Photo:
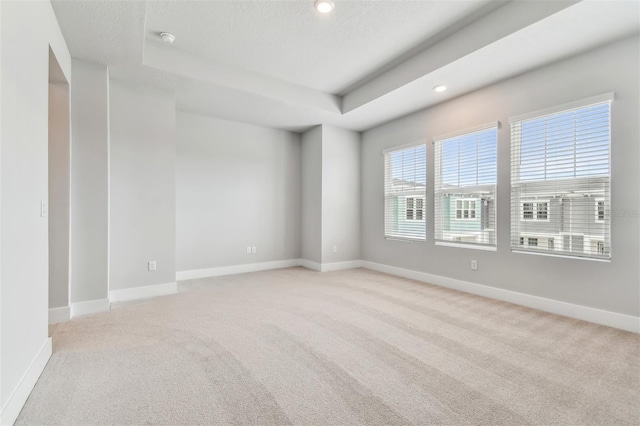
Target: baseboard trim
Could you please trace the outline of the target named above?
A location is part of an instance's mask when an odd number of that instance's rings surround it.
[[[177,293],[177,282],[171,282],[167,283],[146,286],[127,288],[128,289],[113,290],[109,292],[109,300],[111,303],[128,301],[142,299],[146,299],[156,297],[169,295]]]
[[[319,263],[315,262],[305,259],[300,259],[300,261],[299,265],[308,269],[320,272],[322,269],[322,265]]]
[[[72,303],[71,306],[71,318],[79,316],[109,311],[110,307],[110,303],[108,299],[101,299],[97,300],[88,301]]]
[[[363,261],[357,260],[352,261],[348,261],[329,263],[323,263],[320,270],[323,272],[337,271],[342,270],[352,269],[361,267]]]
[[[68,306],[64,307],[54,308],[49,309],[48,322],[52,324],[69,321],[71,317],[71,308]]]
[[[51,338],[47,338],[13,392],[0,412],[0,425],[12,425],[16,420],[47,363],[52,354],[52,342]]]
[[[483,285],[455,279],[368,261],[362,261],[361,266],[365,268],[427,283],[458,290],[490,298],[508,302],[564,316],[637,333],[640,333],[640,318],[632,316],[569,303]]]
[[[286,260],[256,263],[229,266],[194,270],[180,271],[176,273],[176,280],[179,281],[204,278],[252,272],[292,267],[301,265],[301,259],[290,259]]]

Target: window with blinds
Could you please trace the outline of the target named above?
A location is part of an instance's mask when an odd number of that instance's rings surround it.
[[[610,259],[610,107],[612,95],[587,100],[579,106],[541,115],[511,120],[511,249],[579,257]]]
[[[475,246],[496,247],[496,193],[497,171],[497,123],[483,129],[435,141],[435,243],[456,243]]]
[[[386,237],[391,238],[417,240],[425,240],[426,232],[425,210],[426,186],[426,164],[427,158],[426,145],[422,144],[409,147],[393,149],[384,152],[385,182],[384,195],[385,199],[384,212],[384,228]]]

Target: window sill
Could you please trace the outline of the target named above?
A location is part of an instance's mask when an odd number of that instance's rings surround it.
[[[468,244],[455,242],[445,241],[436,241],[434,245],[441,246],[450,247],[463,248],[479,250],[490,251],[497,251],[497,247],[493,246],[474,244]]]
[[[599,262],[610,263],[611,259],[580,256],[575,255],[573,256],[569,255],[557,254],[545,252],[541,252],[518,249],[511,248],[512,253],[521,254],[525,254],[542,256],[571,259],[578,260],[582,260]]]
[[[406,242],[419,243],[426,243],[426,237],[425,239],[413,238],[405,237],[401,237],[385,236],[386,241],[387,240],[394,241]]]

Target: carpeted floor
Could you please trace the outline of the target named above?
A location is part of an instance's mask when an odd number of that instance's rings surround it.
[[[177,295],[121,306],[108,313],[78,318],[52,328],[54,353],[16,424],[173,424],[347,425],[442,424],[450,425],[593,424],[640,424],[640,339],[638,335],[362,269],[319,274],[299,267],[263,272],[183,282]]]

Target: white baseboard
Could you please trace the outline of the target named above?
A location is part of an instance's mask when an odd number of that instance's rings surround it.
[[[348,261],[329,263],[323,263],[320,270],[323,272],[337,271],[342,270],[358,268],[362,266],[362,261],[358,260],[353,261]]]
[[[301,266],[315,271],[324,272],[356,268],[361,267],[361,260],[320,264],[306,259],[291,259],[289,260],[277,261],[238,265],[204,269],[181,271],[176,273],[176,280],[178,281],[211,277],[267,270]]]
[[[180,271],[176,273],[176,280],[179,281],[227,275],[259,271],[292,267],[301,265],[301,259],[289,259],[291,260],[286,260],[266,262],[247,264],[229,266],[194,270]]]
[[[616,328],[640,334],[640,318],[632,316],[564,302],[479,284],[397,267],[362,260],[362,267],[369,269],[444,287],[450,288],[490,298],[508,302],[556,314]]]
[[[315,262],[305,259],[300,259],[299,262],[299,266],[305,267],[305,268],[320,272],[322,269],[322,265],[319,263]]]
[[[49,324],[51,324],[69,321],[71,317],[71,309],[68,305],[67,307],[53,308],[49,309],[49,313],[48,320]]]
[[[48,361],[52,354],[52,339],[48,337],[44,343],[17,385],[15,389],[8,399],[6,403],[0,412],[0,425],[12,425],[16,420],[26,401],[43,371]]]
[[[71,319],[78,316],[110,311],[110,306],[109,299],[99,299],[90,301],[71,303]]]
[[[151,298],[161,296],[169,295],[177,293],[177,283],[174,282],[167,283],[147,286],[128,288],[127,289],[113,290],[109,292],[109,300],[111,303]]]

